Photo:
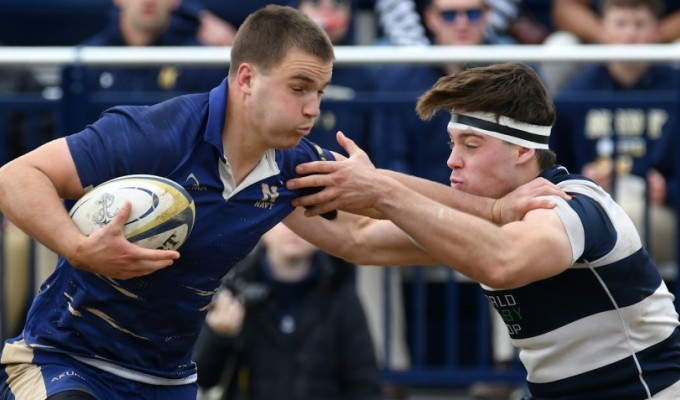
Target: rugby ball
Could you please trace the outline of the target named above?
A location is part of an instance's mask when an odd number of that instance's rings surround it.
[[[83,234],[89,235],[107,224],[117,213],[127,199],[132,203],[131,215],[124,226],[124,235],[131,242],[146,248],[176,250],[187,240],[195,221],[195,204],[189,193],[181,186],[172,180],[152,175],[127,175],[107,181],[95,187],[80,198],[70,210],[70,216]]]

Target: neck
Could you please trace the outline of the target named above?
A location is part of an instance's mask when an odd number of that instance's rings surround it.
[[[229,163],[236,185],[240,184],[245,178],[257,165],[265,153],[268,149],[261,145],[260,134],[254,124],[243,117],[246,113],[240,111],[238,103],[237,95],[230,92],[227,104],[226,121],[223,129],[222,136],[223,152]]]
[[[631,87],[636,84],[644,73],[648,70],[649,66],[647,63],[612,63],[607,67],[610,73],[618,83],[625,87]]]
[[[150,31],[135,29],[128,25],[124,24],[121,19],[120,30],[123,38],[125,42],[128,46],[137,46],[142,47],[151,45],[160,35],[160,33],[155,31]]]
[[[268,254],[267,257],[271,270],[272,275],[278,280],[284,282],[292,282],[299,281],[307,275],[311,267],[312,258],[310,256],[298,257],[292,257],[278,256],[274,254]]]

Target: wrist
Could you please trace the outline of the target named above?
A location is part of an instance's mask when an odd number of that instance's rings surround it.
[[[502,225],[502,205],[499,199],[492,199],[490,205],[490,213],[491,217],[490,221],[495,224],[498,225]]]

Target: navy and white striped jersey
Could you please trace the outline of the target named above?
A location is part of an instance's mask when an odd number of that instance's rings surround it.
[[[528,373],[527,379],[534,399],[587,400],[601,399],[634,400],[647,399],[680,381],[680,336],[678,317],[674,304],[674,296],[669,292],[654,263],[645,249],[631,221],[605,191],[585,178],[569,174],[564,167],[555,166],[545,171],[542,175],[574,196],[572,200],[555,199],[556,209],[571,240],[574,264],[564,272],[553,277],[510,290],[494,290],[484,286],[486,297],[504,319],[512,341],[520,350],[520,358]]]
[[[30,310],[23,335],[27,344],[48,350],[70,354],[87,363],[130,379],[157,384],[175,384],[195,381],[195,367],[191,359],[192,349],[212,296],[222,277],[235,264],[250,252],[263,234],[293,211],[291,200],[300,193],[286,189],[285,182],[295,176],[294,167],[299,163],[334,157],[305,139],[294,149],[267,151],[257,166],[240,185],[235,185],[227,160],[223,156],[222,133],[225,115],[227,86],[225,81],[209,93],[181,96],[153,106],[124,106],[110,109],[96,122],[66,139],[83,186],[92,186],[121,175],[146,173],[167,177],[181,184],[192,196],[196,205],[196,221],[188,240],[180,249],[181,257],[171,266],[144,277],[127,280],[115,280],[76,269],[61,257],[56,270],[43,285]]]

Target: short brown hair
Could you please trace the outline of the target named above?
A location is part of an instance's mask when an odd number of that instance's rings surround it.
[[[279,65],[291,49],[299,49],[326,62],[335,60],[333,46],[324,30],[322,29],[307,16],[296,9],[286,6],[268,5],[249,15],[237,31],[231,51],[231,57],[229,73],[230,78],[239,65],[245,62],[251,63],[261,68],[266,72]]]
[[[600,0],[599,7],[601,17],[608,8],[637,8],[644,7],[649,9],[656,18],[658,18],[662,16],[664,12],[664,3],[660,0]]]
[[[428,120],[439,110],[460,113],[482,112],[495,114],[497,123],[501,115],[525,123],[543,126],[552,126],[556,118],[556,112],[553,102],[535,71],[524,63],[504,63],[466,69],[452,75],[442,77],[417,100],[416,111],[421,119]],[[555,163],[555,154],[549,150],[537,150],[537,159],[542,170]]]

